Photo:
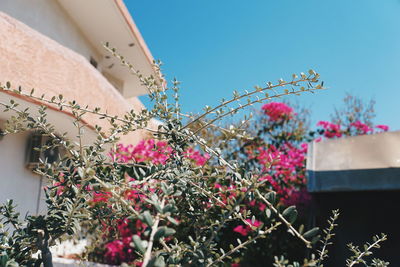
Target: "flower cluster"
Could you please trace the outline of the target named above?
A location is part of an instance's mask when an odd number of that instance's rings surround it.
[[[317,124],[317,126],[321,126],[322,127],[324,131],[323,132],[324,137],[328,138],[332,138],[336,137],[340,138],[342,135],[341,125],[336,124],[326,121],[319,121]]]
[[[306,189],[306,165],[307,143],[311,140],[319,141],[323,137],[329,139],[347,136],[369,134],[388,131],[389,127],[385,125],[378,125],[374,126],[358,121],[351,123],[346,127],[339,124],[327,121],[318,121],[317,126],[321,128],[317,132],[317,136],[311,131],[295,131],[302,125],[306,125],[301,116],[294,112],[293,108],[284,103],[272,102],[261,106],[265,116],[259,119],[263,124],[258,132],[257,142],[253,143],[249,146],[244,146],[245,155],[247,159],[254,160],[262,166],[259,181],[266,181],[267,186],[279,194],[281,203],[285,206],[295,205],[300,206],[307,205],[312,198]],[[252,202],[247,204],[250,207],[259,205],[259,203]],[[238,228],[235,230],[242,230],[246,228]],[[264,207],[259,207],[261,212]]]
[[[239,225],[233,229],[233,231],[238,233],[242,235],[242,236],[246,236],[254,229],[252,228],[257,228],[261,226],[263,224],[259,221],[257,220],[253,220],[247,219],[245,220],[247,224],[245,226],[241,225]]]
[[[111,154],[114,160],[120,162],[132,162],[130,161],[139,162],[152,162],[155,164],[165,164],[169,157],[172,152],[172,148],[168,146],[166,142],[162,141],[158,141],[153,139],[149,139],[140,141],[136,146],[119,144],[117,146],[116,153]]]
[[[111,152],[111,156],[114,161],[126,163],[129,162],[151,162],[154,164],[165,164],[170,157],[174,150],[164,141],[158,141],[153,139],[141,140],[136,146],[128,145],[118,144],[116,150]],[[186,158],[191,159],[195,164],[200,166],[205,164],[210,157],[208,154],[203,154],[196,150],[190,147],[186,150],[184,154]]]
[[[286,119],[290,119],[293,115],[293,108],[290,107],[284,103],[276,102],[271,102],[262,106],[262,109],[266,115],[268,115],[270,120],[275,122],[284,120]]]
[[[376,125],[375,128],[380,130],[384,132],[390,131],[389,130],[389,126],[385,125]]]
[[[370,127],[366,124],[361,122],[361,121],[358,121],[351,123],[350,126],[355,128],[357,132],[359,132],[361,134],[367,134],[371,132],[371,133],[373,132],[373,128]]]
[[[112,264],[120,264],[124,262],[129,263],[134,262],[135,258],[134,248],[131,246],[132,240],[132,235],[138,235],[140,236],[144,234],[145,225],[139,220],[134,221],[126,219],[117,220],[116,233],[120,238],[112,241],[105,244],[105,249],[104,258],[107,263]],[[135,265],[141,266],[141,262],[135,262]]]
[[[389,131],[389,127],[386,125],[377,125],[374,127],[358,120],[359,121],[352,122],[346,127],[339,124],[335,124],[327,121],[319,121],[316,126],[320,126],[323,128],[319,132],[326,138],[330,139],[335,138],[339,138],[343,136],[352,136],[370,134]]]
[[[267,180],[274,190],[282,197],[282,201],[290,199],[294,193],[298,192],[300,188],[304,187],[306,182],[305,171],[305,164],[307,149],[307,144],[303,143],[299,146],[288,143],[286,143],[278,147],[269,144],[267,147],[259,147],[256,158],[261,165],[262,163],[262,172],[267,174],[259,178],[261,180]]]
[[[135,266],[141,266],[141,262],[136,261],[134,250],[132,246],[132,238],[135,234],[141,238],[146,239],[145,234],[146,225],[139,219],[124,218],[115,220],[106,218],[100,218],[104,228],[103,243],[102,262],[109,264],[119,264],[124,263],[135,264]],[[136,146],[118,144],[116,149],[111,152],[110,156],[115,162],[124,163],[151,163],[155,165],[159,165],[166,164],[173,154],[173,150],[166,142],[150,139],[141,141]],[[134,183],[137,181],[127,173],[124,173],[124,180],[130,184],[130,188],[121,192],[122,197],[129,202],[138,211],[149,206],[145,197],[141,192],[143,188],[148,188],[146,189],[154,193],[159,185],[159,182],[155,180],[150,180],[144,183]],[[109,204],[109,200],[112,196],[111,192],[103,191],[93,191],[91,202],[94,208],[106,209],[112,209]],[[201,166],[205,164],[210,157],[208,154],[203,154],[199,151],[189,147],[183,154],[188,159],[196,166]],[[175,219],[176,223],[179,220]]]
[[[258,180],[263,185],[257,189],[265,194],[272,190],[277,193],[279,205],[286,207],[295,205],[301,208],[307,206],[312,199],[306,188],[306,156],[308,147],[307,142],[316,138],[315,134],[305,131],[296,131],[300,126],[305,124],[289,105],[283,103],[273,102],[264,105],[262,109],[264,113],[264,124],[255,142],[246,145],[240,150],[245,152],[244,160],[255,162],[260,166]],[[137,235],[146,239],[145,232],[146,225],[139,219],[124,218],[112,223],[108,222],[103,225],[108,225],[103,244],[103,258],[105,263],[118,264],[123,262],[139,265],[132,253],[132,236]],[[115,162],[122,163],[151,163],[155,165],[165,165],[177,153],[165,142],[151,139],[142,141],[135,146],[119,144],[110,155]],[[214,212],[219,209],[223,210],[249,189],[238,185],[227,176],[224,180],[211,179],[204,182],[205,189],[213,194],[212,196],[204,197],[197,201],[197,209],[205,209]],[[258,199],[246,199],[240,206],[240,213],[245,214],[250,212],[256,216],[251,219],[245,218],[233,222],[230,227],[225,227],[221,234],[229,239],[233,235],[237,238],[249,238],[263,227],[262,218],[266,216],[267,205]],[[347,128],[341,125],[326,121],[321,121],[316,125],[322,128],[316,132],[321,136],[328,139],[341,137],[350,135],[375,133],[374,129],[381,131],[387,131],[388,127],[384,125],[378,125],[373,127],[359,121],[352,123]],[[141,184],[125,172],[123,178],[131,184],[131,188],[120,193],[124,198],[132,203],[134,208],[139,211],[147,205],[145,197],[141,192],[143,187],[152,192],[156,192],[160,182],[153,179]],[[194,166],[202,166],[208,163],[210,156],[190,147],[183,152],[183,157],[189,160]],[[93,204],[107,206],[109,199],[113,196],[108,192],[100,192],[94,191],[92,200]],[[179,223],[178,227],[183,230],[188,223],[184,218],[173,218]],[[238,264],[239,259],[236,259],[234,265]]]
[[[195,164],[196,165],[201,166],[205,165],[207,161],[210,157],[208,154],[202,154],[198,151],[193,149],[194,148],[190,148],[185,151],[185,157],[192,160]]]

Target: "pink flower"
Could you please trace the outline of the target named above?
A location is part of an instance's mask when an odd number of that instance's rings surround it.
[[[369,132],[373,132],[373,129],[368,126],[367,124],[361,122],[361,121],[357,121],[355,122],[350,124],[350,126],[354,127],[359,133],[363,134],[367,134]]]
[[[308,144],[307,143],[303,143],[300,145],[302,149],[306,152],[307,152],[308,146]]]
[[[317,124],[317,126],[322,126],[325,131],[324,132],[324,136],[327,138],[341,137],[342,136],[341,127],[339,124],[334,124],[327,121],[319,121]]]
[[[126,146],[119,144],[117,146],[117,150],[111,153],[112,158],[117,161],[122,162],[128,162],[132,161],[139,162],[148,162],[150,161],[155,164],[165,164],[169,157],[172,152],[172,148],[168,146],[166,142],[162,141],[157,141],[153,139],[149,139],[147,140],[143,140],[135,146],[130,145]]]
[[[247,236],[249,231],[250,231],[250,227],[241,225],[238,226],[233,229],[233,231],[238,233],[242,235],[243,236]]]
[[[389,126],[385,125],[377,125],[374,127],[382,130],[385,132],[389,130]]]
[[[57,187],[56,195],[58,196],[63,194],[63,192],[65,187],[64,185],[63,187],[61,182],[56,182],[52,185],[55,187]]]
[[[94,190],[93,195],[93,199],[92,201],[96,203],[97,202],[107,202],[110,197],[112,196],[111,192],[95,192]]]
[[[292,117],[293,113],[293,109],[284,103],[275,102],[271,102],[262,106],[262,109],[266,115],[268,115],[271,121],[280,121],[285,119],[289,119]]]
[[[194,150],[193,148],[189,148],[185,153],[185,156],[188,158],[193,160],[197,166],[201,166],[205,165],[205,164],[210,157],[210,155],[206,154],[202,155],[199,151]]]
[[[238,233],[244,236],[247,236],[252,229],[249,225],[244,225],[246,226],[240,225],[233,229],[233,231]],[[252,226],[257,228],[261,226],[262,223],[260,221],[256,220],[253,221],[249,219],[246,219],[246,222],[250,224]]]
[[[118,144],[116,151],[111,151],[110,155],[113,160],[119,162],[123,163],[132,162],[151,162],[154,164],[165,164],[169,160],[171,156],[174,152],[167,142],[163,141],[159,141],[152,139],[143,140],[135,146]],[[190,147],[184,154],[186,158],[191,159],[197,166],[201,166],[205,164],[210,157],[210,155],[206,154],[202,154],[198,151]]]
[[[254,220],[254,223],[252,220],[248,219],[246,219],[246,223],[247,222],[254,227],[258,227],[261,226],[261,222],[257,220]]]
[[[260,211],[264,211],[266,208],[267,207],[266,204],[265,204],[262,202],[261,201],[258,205],[258,207]]]
[[[304,169],[305,159],[308,147],[306,144],[294,145],[290,143],[284,143],[278,147],[271,145],[264,147],[258,147],[258,154],[255,158],[264,166],[263,171],[266,171],[270,174],[259,177],[259,181],[268,181],[264,184],[270,185],[281,197],[286,198],[305,184],[306,180],[305,181]],[[259,206],[259,210],[265,210],[265,205]]]
[[[310,203],[311,199],[311,196],[306,189],[305,190],[304,188],[299,191],[293,191],[288,197],[283,200],[283,202],[285,206],[298,205],[306,206]]]
[[[117,227],[119,234],[123,237],[127,237],[132,235],[132,232],[129,226],[129,222],[128,219],[122,219],[117,222]]]
[[[121,261],[121,258],[123,258],[123,254],[124,246],[123,242],[120,240],[116,240],[111,242],[110,242],[105,245],[106,251],[104,255],[105,259],[110,263],[117,264]]]

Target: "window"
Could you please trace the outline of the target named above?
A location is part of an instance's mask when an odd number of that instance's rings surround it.
[[[57,144],[53,142],[53,140],[51,137],[40,132],[32,132],[29,137],[28,144],[26,152],[26,165],[29,169],[33,169],[41,166],[42,162],[53,163],[59,160],[63,156],[64,156],[66,152],[64,148]]]

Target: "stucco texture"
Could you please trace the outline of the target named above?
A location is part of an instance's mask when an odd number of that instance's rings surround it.
[[[48,98],[62,94],[66,100],[76,100],[81,106],[98,107],[110,114],[120,116],[133,109],[137,112],[144,108],[141,102],[136,98],[125,99],[84,57],[32,29],[26,25],[7,15],[0,12],[0,83],[4,84],[8,80],[15,86],[21,86],[25,92],[30,92],[31,88],[35,88],[35,96],[45,94]],[[121,142],[134,144],[148,135],[148,132],[141,130],[121,137]],[[106,120],[100,120],[98,116],[91,114],[86,114],[84,119],[90,126],[98,125],[106,130],[109,126]],[[154,121],[150,127],[155,128]]]

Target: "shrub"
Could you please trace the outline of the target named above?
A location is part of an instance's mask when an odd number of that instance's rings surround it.
[[[41,148],[62,147],[68,152],[60,161],[50,164],[45,162],[34,171],[47,178],[51,184],[45,189],[47,208],[46,214],[36,216],[30,215],[21,221],[11,201],[0,207],[2,228],[0,235],[0,252],[3,265],[38,266],[51,266],[52,256],[49,249],[56,241],[86,233],[88,238],[94,236],[93,247],[97,247],[96,242],[106,240],[103,260],[119,264],[123,262],[131,265],[154,266],[176,265],[181,266],[207,266],[237,264],[235,257],[249,245],[263,239],[271,237],[277,229],[284,229],[309,248],[319,240],[318,228],[306,229],[294,225],[298,212],[294,206],[282,207],[280,197],[289,192],[284,191],[277,194],[271,187],[273,180],[266,178],[268,174],[279,175],[282,170],[276,167],[276,161],[256,155],[253,159],[262,162],[262,166],[226,157],[223,151],[209,144],[201,132],[211,127],[216,131],[242,136],[243,132],[237,128],[225,129],[216,123],[223,118],[253,104],[287,95],[313,91],[322,89],[318,74],[311,70],[307,74],[293,75],[290,82],[279,80],[276,86],[269,82],[265,88],[256,87],[253,91],[240,94],[235,92],[232,99],[223,101],[215,107],[206,107],[203,114],[187,119],[181,112],[179,104],[178,81],[173,80],[171,88],[164,87],[162,77],[144,77],[110,47],[106,46],[149,90],[154,107],[139,114],[131,112],[122,117],[115,117],[95,108],[81,107],[74,101],[67,101],[61,95],[50,99],[23,92],[21,88],[15,89],[8,83],[1,89],[32,98],[71,112],[78,130],[77,143],[60,134],[47,122],[46,107],[40,107],[37,117],[32,115],[29,110],[21,110],[15,101],[0,104],[11,116],[5,127],[6,134],[29,130],[40,131],[52,137],[52,142]],[[106,132],[96,125],[97,139],[92,145],[83,145],[81,141],[83,125],[80,118],[88,112],[108,120],[110,127]],[[152,133],[155,140],[144,141],[135,147],[116,146],[119,136],[140,129],[145,129]],[[352,246],[355,256],[349,260],[349,265],[361,260],[386,237],[376,238],[366,252]],[[300,147],[284,144],[269,148],[271,153],[283,155],[290,152],[303,153]],[[278,104],[279,110],[272,114],[277,124],[293,116],[292,110]],[[325,256],[326,241],[318,258],[313,254],[305,260],[304,266],[321,265]],[[164,122],[157,130],[147,128],[148,123],[154,117]],[[290,265],[285,258],[275,258],[275,266],[299,266],[298,262]],[[238,236],[238,240],[224,240],[226,229]],[[286,172],[301,180],[295,170],[289,168]],[[107,147],[111,145],[116,147],[109,156]],[[298,167],[291,157],[286,160]],[[330,225],[334,227],[335,213]],[[291,184],[293,179],[289,178],[285,183]],[[39,251],[38,259],[32,256]],[[327,235],[324,240],[328,240],[333,235]],[[95,250],[91,255],[95,258],[97,254]],[[200,125],[194,130],[193,125]]]

